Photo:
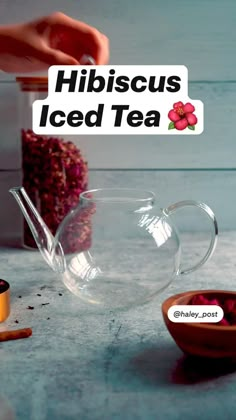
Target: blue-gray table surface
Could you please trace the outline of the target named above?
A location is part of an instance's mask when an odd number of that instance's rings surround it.
[[[177,347],[164,326],[161,313],[161,303],[167,296],[186,290],[212,288],[234,290],[236,286],[236,232],[226,232],[220,235],[218,245],[213,257],[201,270],[177,280],[151,304],[121,313],[94,314],[87,305],[83,304],[67,290],[57,277],[44,263],[39,253],[15,248],[0,248],[0,276],[11,283],[11,314],[7,321],[0,325],[0,331],[12,328],[31,327],[34,335],[27,339],[5,342],[0,344],[0,419],[34,420],[69,419],[81,420],[132,419],[152,420],[172,419],[235,419],[236,393],[236,371],[230,366],[203,364],[185,357]],[[198,258],[207,245],[206,235],[185,235],[186,242],[185,255],[186,261]],[[29,310],[27,306],[33,306],[34,310]]]

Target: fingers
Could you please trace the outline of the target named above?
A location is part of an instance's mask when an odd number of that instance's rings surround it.
[[[79,60],[81,65],[94,65],[96,64],[93,58],[92,57],[85,54],[86,55],[81,56],[80,60]]]
[[[70,38],[70,42],[76,45],[80,44],[80,50],[83,46],[84,51],[82,53],[92,56],[96,63],[96,64],[101,65],[107,64],[109,60],[109,41],[107,37],[103,34],[99,32],[96,28],[90,26],[83,22],[73,19],[66,15],[60,12],[56,12],[48,18],[48,23],[54,27],[59,26],[61,30],[66,33],[71,34]],[[80,59],[80,57],[75,57],[75,59]]]
[[[94,35],[94,37],[92,41],[91,40],[92,49],[91,54],[94,59],[95,59],[96,63],[96,64],[101,65],[107,64],[109,61],[109,41],[107,37],[103,34],[99,34],[98,36]]]
[[[109,42],[107,37],[96,30],[90,30],[92,31],[86,33],[82,41],[84,49],[84,53],[89,55],[94,59],[96,64],[99,65],[104,65],[108,63],[109,59]]]
[[[38,52],[38,60],[48,65],[48,66],[55,65],[79,65],[79,61],[77,60],[73,57],[59,50],[54,49],[50,48],[44,48]]]

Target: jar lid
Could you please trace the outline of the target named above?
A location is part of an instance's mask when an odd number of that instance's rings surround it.
[[[8,317],[10,313],[10,285],[4,280],[0,279],[0,323],[5,321]]]
[[[33,92],[44,91],[44,92],[48,90],[48,77],[46,76],[38,77],[40,76],[35,77],[31,77],[24,76],[20,77],[16,77],[16,82],[19,83],[21,91],[26,91]]]

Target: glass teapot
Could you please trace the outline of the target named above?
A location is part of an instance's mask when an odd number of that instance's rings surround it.
[[[113,310],[127,308],[148,302],[169,285],[174,278],[194,271],[203,265],[212,255],[216,246],[218,231],[217,223],[214,213],[206,204],[194,201],[182,201],[163,209],[158,208],[155,201],[155,196],[152,192],[125,188],[114,188],[90,190],[80,194],[78,205],[69,212],[59,226],[54,237],[34,206],[23,187],[9,189],[17,201],[30,228],[36,243],[42,255],[50,267],[60,275],[66,287],[75,295],[81,299],[95,306]],[[196,206],[206,214],[211,224],[211,235],[209,247],[205,256],[195,265],[184,269],[181,264],[181,248],[179,235],[171,217],[174,212],[189,206]]]

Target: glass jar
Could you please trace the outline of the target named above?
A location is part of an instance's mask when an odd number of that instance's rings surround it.
[[[22,155],[22,183],[29,196],[53,235],[55,234],[60,223],[71,209],[77,206],[79,199],[81,193],[88,189],[88,164],[77,145],[73,142],[57,136],[38,135],[33,132],[32,127],[32,105],[35,100],[41,100],[46,98],[48,94],[48,77],[18,77],[17,80],[20,92],[19,99],[19,109]],[[37,246],[28,225],[24,222],[23,237],[23,246],[34,250]],[[86,218],[83,221],[84,230],[83,241],[80,240],[81,251],[86,250],[90,243],[90,229],[89,222]]]

